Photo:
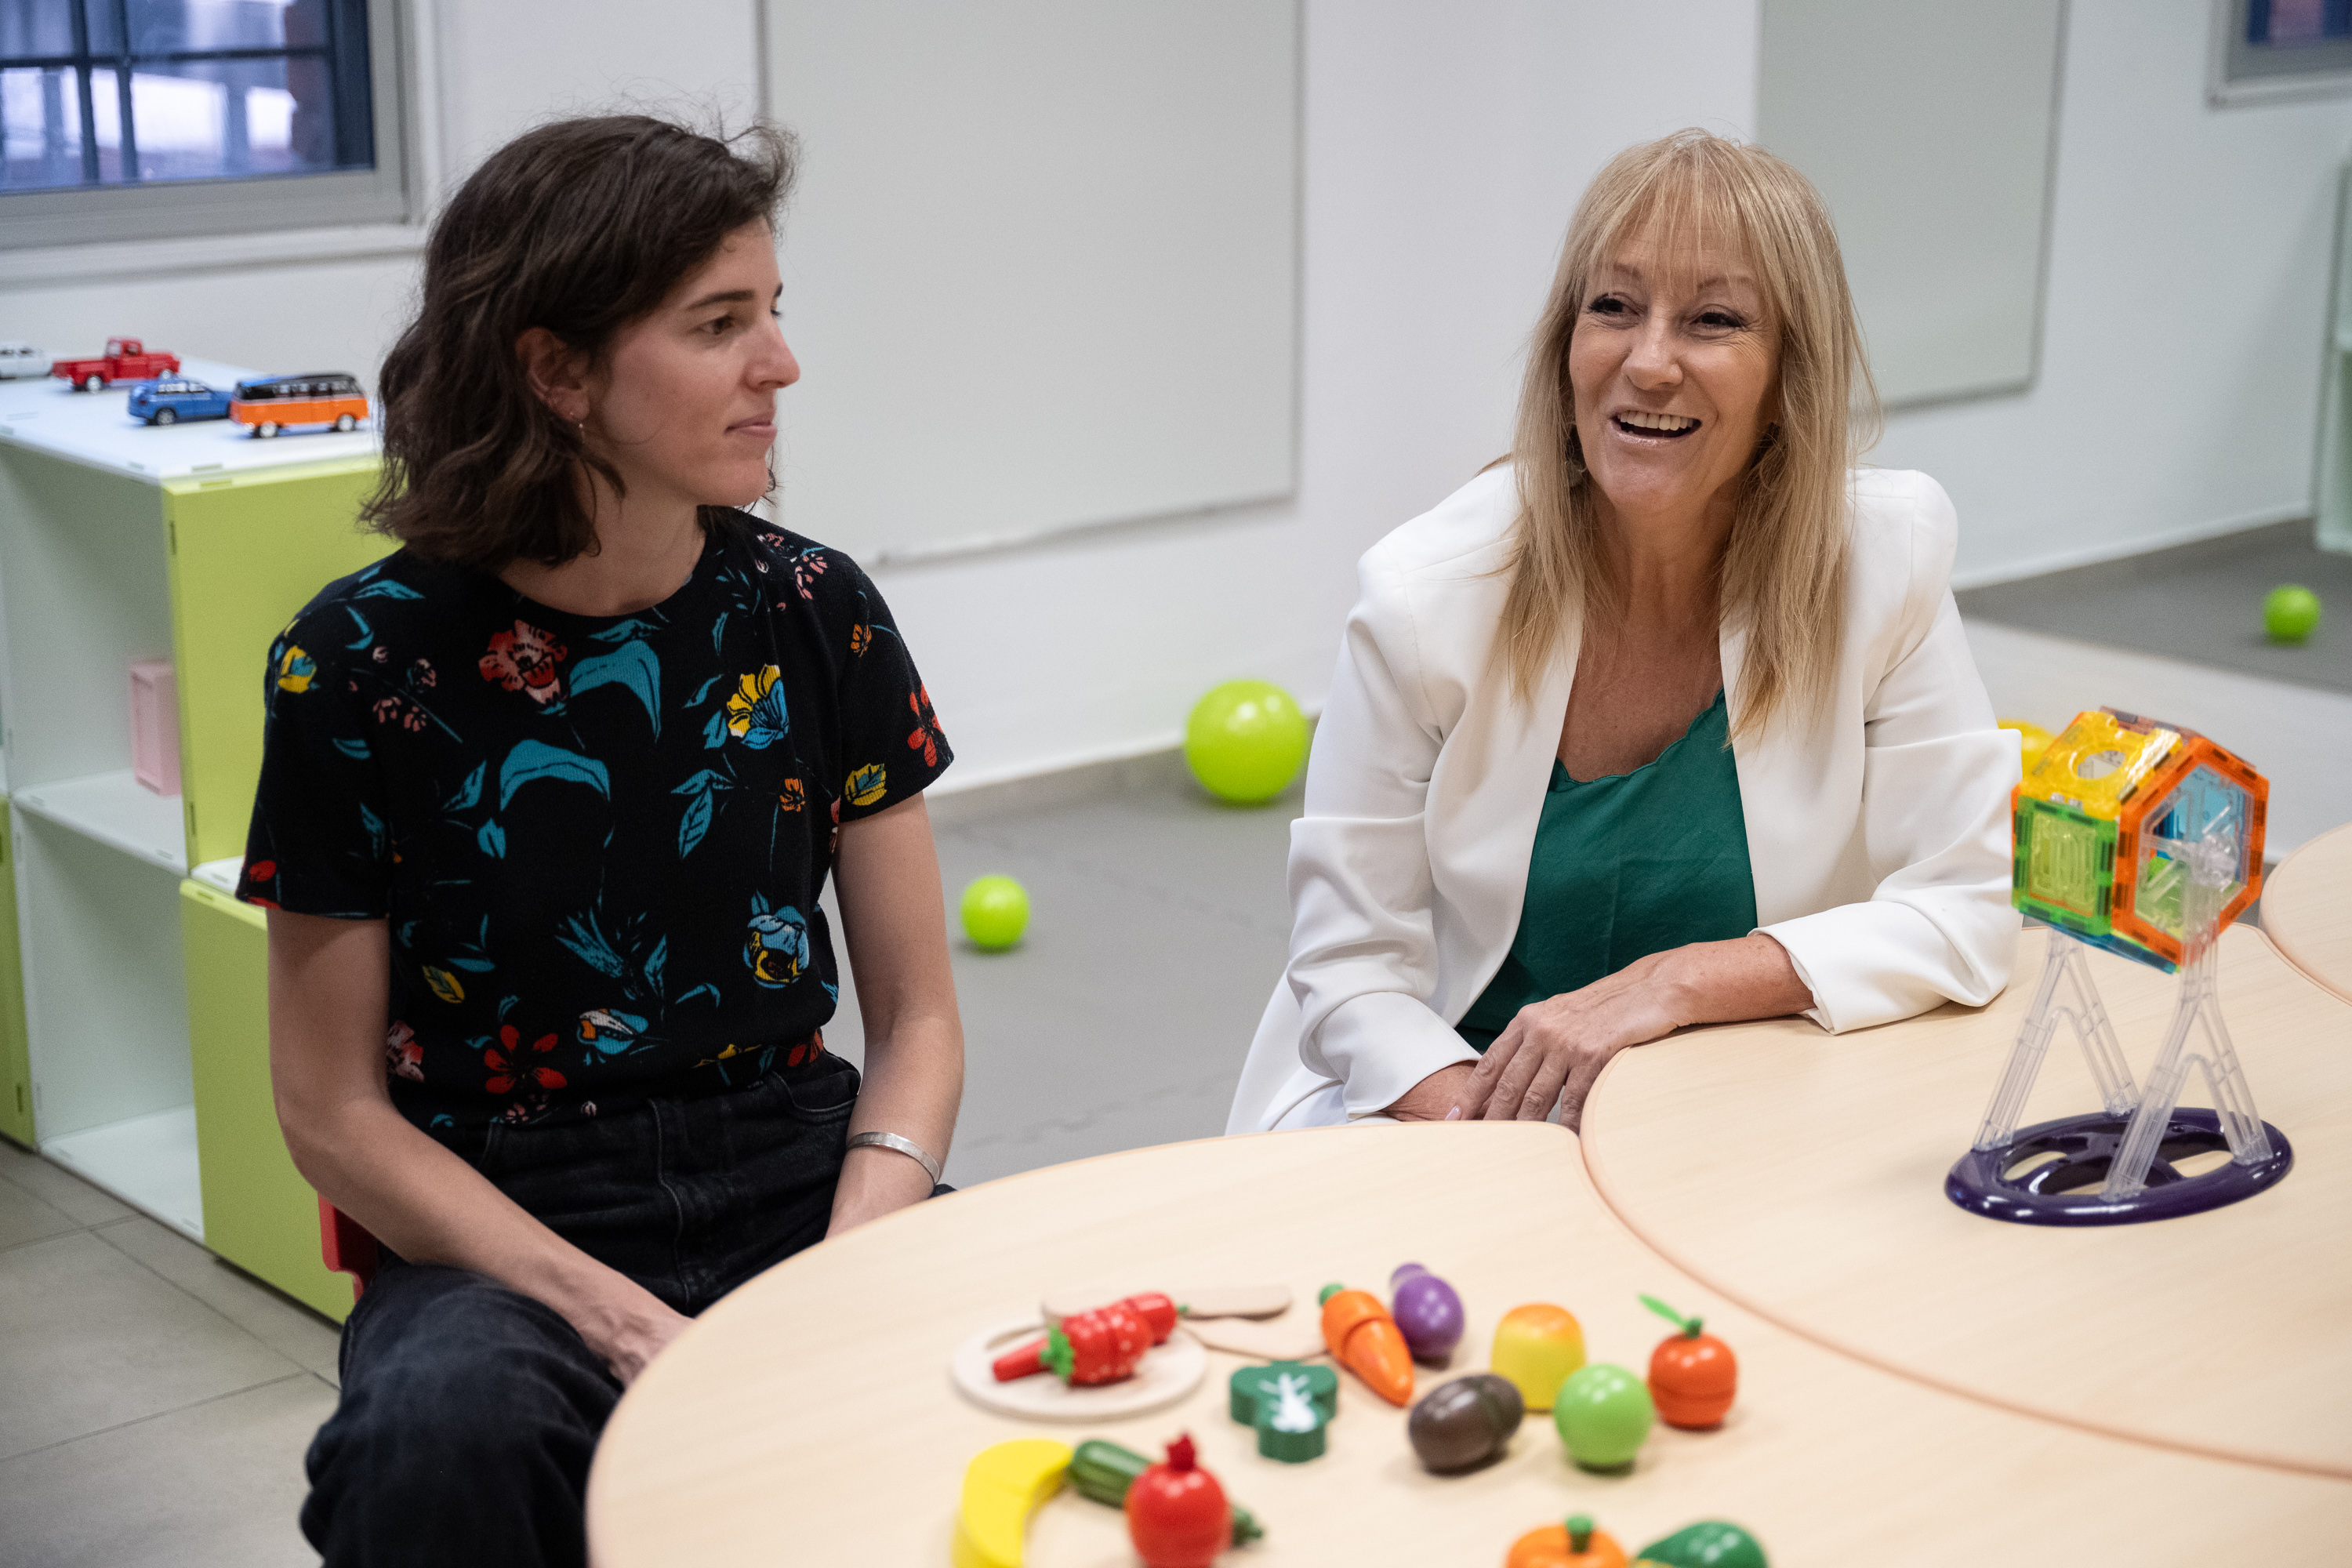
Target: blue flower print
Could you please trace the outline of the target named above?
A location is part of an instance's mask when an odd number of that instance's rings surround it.
[[[647,1019],[638,1016],[607,1009],[593,1009],[580,1015],[577,1028],[578,1042],[606,1055],[617,1055],[628,1049],[647,1027]]]
[[[769,911],[759,907],[760,901],[755,899],[755,911],[748,921],[745,960],[760,985],[778,989],[796,980],[811,962],[811,948],[806,922],[795,909],[783,908]]]

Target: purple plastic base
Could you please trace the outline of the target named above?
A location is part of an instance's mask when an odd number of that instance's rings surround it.
[[[1994,1151],[1971,1150],[1952,1166],[1945,1184],[1946,1195],[1967,1211],[2013,1223],[2069,1226],[2132,1224],[2200,1213],[2241,1201],[2277,1184],[2293,1166],[2292,1146],[2277,1127],[2263,1123],[2272,1146],[2271,1158],[2251,1167],[2231,1161],[2198,1175],[2182,1176],[2171,1162],[2229,1147],[2216,1111],[2185,1107],[2172,1112],[2140,1196],[2113,1205],[2101,1200],[2096,1190],[2066,1192],[2103,1181],[2128,1128],[2128,1118],[2095,1113],[2041,1123],[2022,1130],[2006,1148]],[[2000,1173],[2019,1162],[2046,1152],[2060,1155],[2011,1181]]]

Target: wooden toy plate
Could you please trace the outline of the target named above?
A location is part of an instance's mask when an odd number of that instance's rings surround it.
[[[1120,1383],[1090,1386],[1069,1386],[1049,1373],[1000,1384],[992,1371],[995,1358],[1045,1331],[1038,1316],[1033,1312],[1003,1321],[968,1339],[956,1350],[950,1364],[950,1380],[961,1393],[986,1409],[1028,1419],[1076,1422],[1116,1418],[1145,1413],[1178,1402],[1192,1394],[1205,1375],[1207,1357],[1202,1345],[1180,1326],[1166,1342],[1147,1352],[1135,1374]]]

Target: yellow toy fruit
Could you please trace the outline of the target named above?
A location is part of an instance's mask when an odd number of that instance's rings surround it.
[[[966,1470],[954,1537],[952,1558],[954,1568],[1021,1568],[1027,1518],[1062,1487],[1074,1455],[1070,1446],[1050,1439],[1022,1439],[994,1445],[975,1456]]]
[[[2041,760],[2053,737],[2051,731],[2031,721],[2013,719],[2002,719],[1998,721],[1998,728],[2017,731],[2021,737],[2022,770],[2030,773]]]
[[[1517,1386],[1528,1411],[1550,1411],[1561,1384],[1585,1363],[1585,1352],[1580,1324],[1573,1315],[1555,1304],[1538,1303],[1517,1306],[1504,1316],[1496,1327],[1490,1368]]]

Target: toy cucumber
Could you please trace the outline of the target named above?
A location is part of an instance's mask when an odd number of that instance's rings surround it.
[[[1131,1485],[1152,1462],[1141,1454],[1103,1439],[1090,1439],[1077,1445],[1066,1476],[1073,1489],[1091,1500],[1109,1507],[1123,1509]],[[1235,1504],[1231,1508],[1232,1522],[1231,1545],[1240,1547],[1263,1536],[1264,1529],[1246,1510]]]

